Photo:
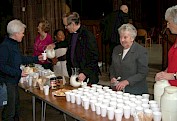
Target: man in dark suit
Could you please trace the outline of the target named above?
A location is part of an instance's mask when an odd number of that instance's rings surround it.
[[[112,12],[113,13],[108,14],[105,18],[101,23],[101,25],[103,28],[102,40],[105,45],[109,44],[109,47],[110,55],[112,55],[113,50],[115,46],[120,45],[119,35],[117,31],[117,30],[121,25],[129,22],[128,8],[127,5],[121,5],[120,10]],[[111,61],[111,56],[110,58],[110,63]]]
[[[68,36],[69,42],[69,46],[67,52],[67,70],[69,75],[71,76],[71,68],[79,68],[79,72],[78,79],[80,81],[87,81],[87,79],[89,79],[88,84],[91,84],[98,83],[99,79],[98,77],[99,73],[98,60],[99,54],[96,39],[93,34],[89,31],[85,27],[81,25],[80,20],[79,14],[75,12],[71,12],[66,14],[63,16],[63,23],[66,29],[69,31],[70,35]]]

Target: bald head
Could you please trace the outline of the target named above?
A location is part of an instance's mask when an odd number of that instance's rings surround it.
[[[128,13],[128,9],[127,5],[121,5],[120,7],[120,11],[121,9],[124,13]]]

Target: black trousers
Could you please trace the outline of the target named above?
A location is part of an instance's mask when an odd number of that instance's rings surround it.
[[[4,106],[0,106],[0,121],[2,118],[2,111]]]
[[[110,55],[109,60],[109,65],[111,65],[112,61],[112,54],[114,49],[117,45],[121,45],[116,43],[111,43],[110,41],[109,46]]]
[[[13,84],[7,83],[7,98],[8,100],[7,105],[4,106],[2,113],[2,121],[19,121],[19,109],[20,107],[19,102],[20,104],[19,99],[19,95],[18,86],[17,84]]]

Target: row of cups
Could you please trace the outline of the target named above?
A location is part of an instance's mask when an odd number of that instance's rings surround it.
[[[28,84],[28,86],[32,86],[33,82],[33,79],[38,79],[40,77],[44,77],[49,78],[56,77],[54,73],[55,72],[53,72],[49,69],[44,69],[41,65],[37,64],[35,64],[35,69],[36,67],[38,71],[36,72],[31,73],[27,76],[25,77],[21,77],[20,82],[21,83],[27,82]],[[25,68],[23,67],[25,66],[21,65],[21,69]]]
[[[68,102],[75,103],[78,105],[82,105],[86,111],[87,109],[88,111],[89,107],[90,107],[92,111],[95,111],[97,115],[101,115],[102,117],[106,117],[107,114],[109,120],[113,120],[115,115],[115,119],[118,121],[120,120],[121,121],[123,114],[126,119],[129,119],[131,115],[133,116],[136,118],[136,115],[134,116],[134,113],[135,114],[139,114],[137,113],[142,112],[146,114],[148,112],[158,112],[160,111],[159,107],[156,102],[157,101],[151,100],[149,102],[149,94],[137,95],[132,95],[128,93],[125,93],[121,91],[116,91],[118,92],[113,91],[106,86],[98,85],[93,85],[95,86],[75,89],[70,92],[66,92],[66,99]]]

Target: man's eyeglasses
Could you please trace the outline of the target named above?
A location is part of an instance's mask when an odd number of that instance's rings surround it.
[[[69,25],[70,25],[72,24],[70,23],[66,25],[64,25],[66,29]]]

